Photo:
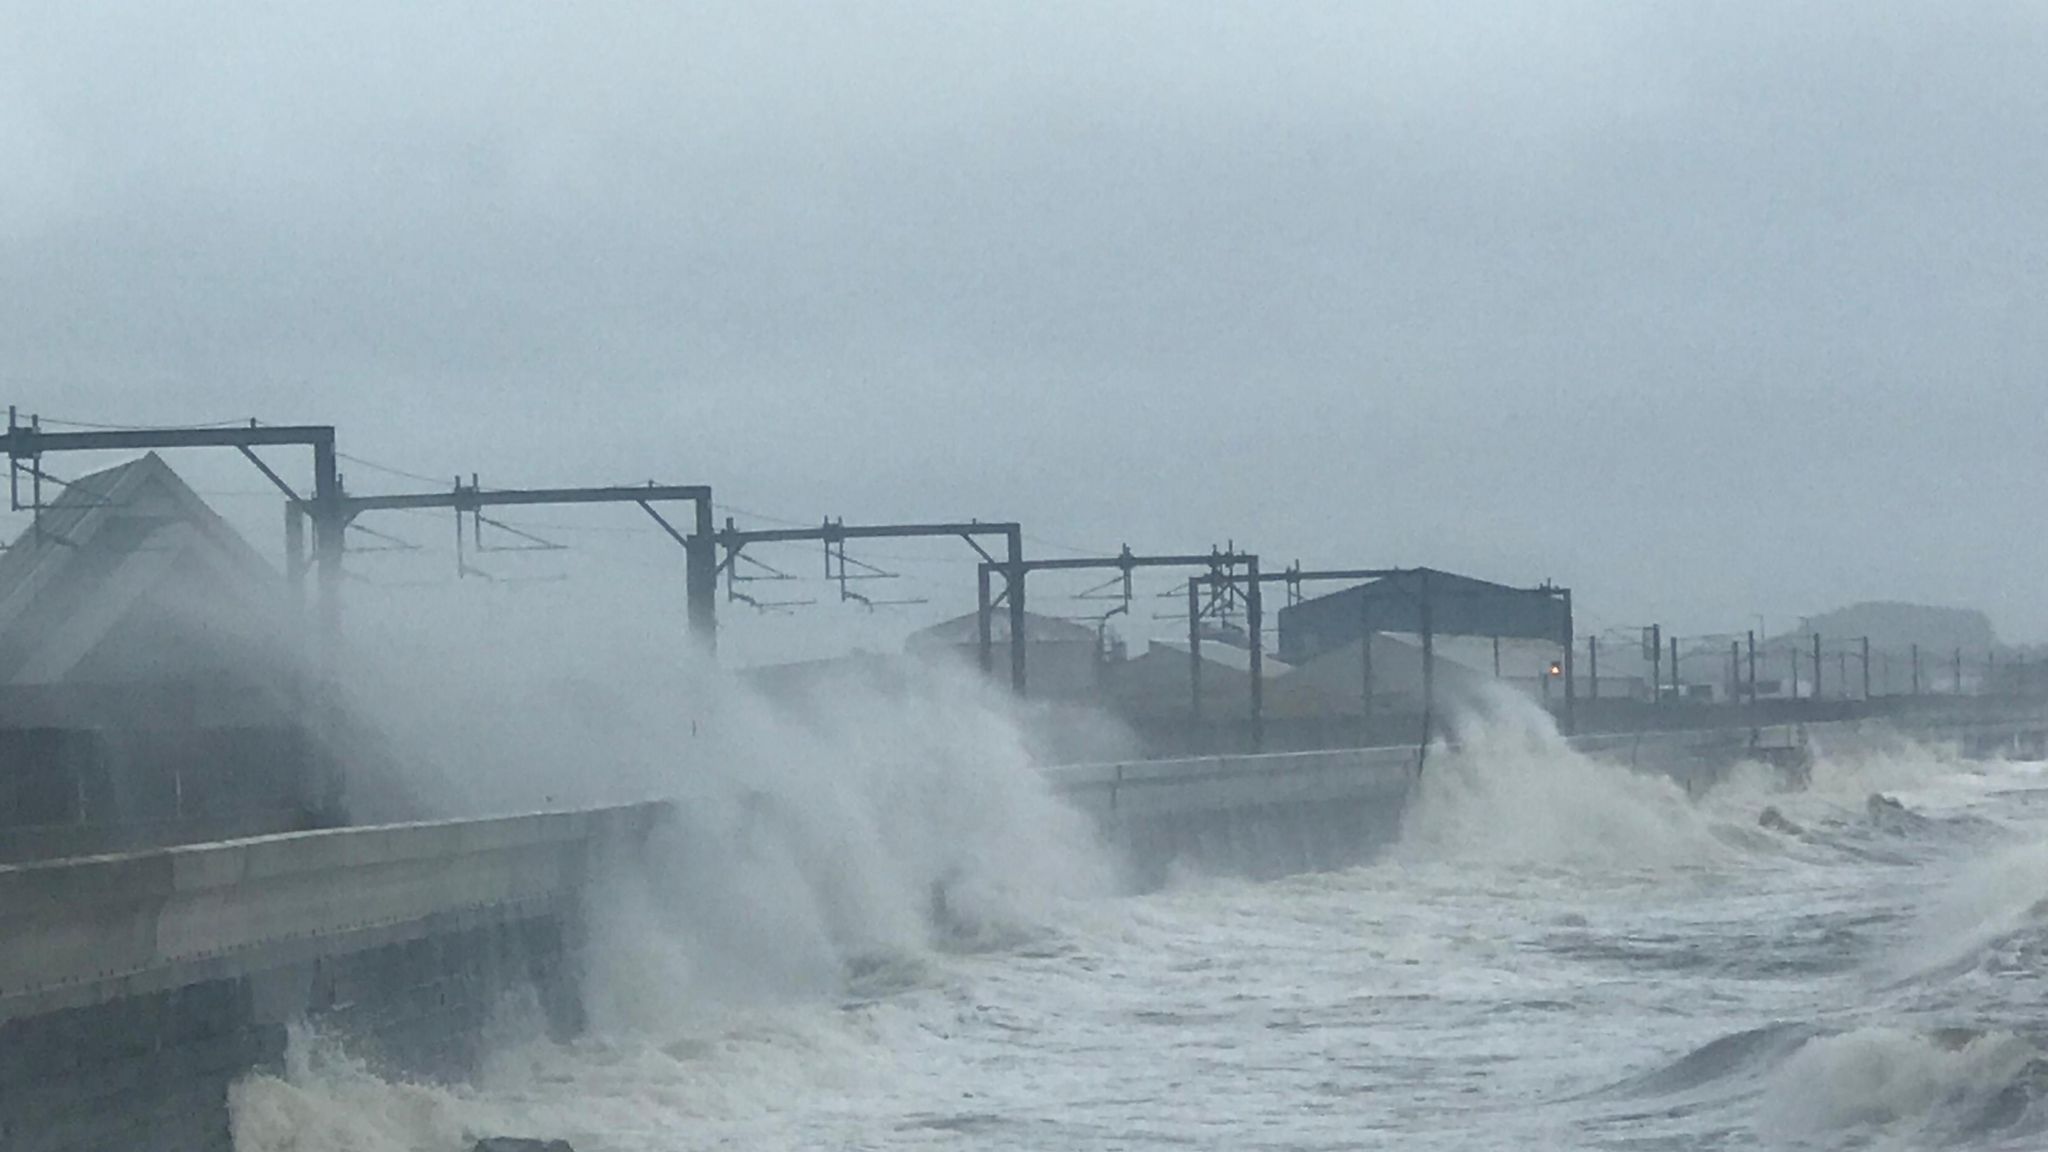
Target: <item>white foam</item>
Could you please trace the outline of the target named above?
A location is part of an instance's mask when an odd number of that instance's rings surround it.
[[[647,874],[606,886],[597,923],[602,945],[593,949],[592,994],[610,1003],[602,1021],[635,1026],[668,1011],[663,1001],[832,992],[848,968],[1025,932],[1058,921],[1063,903],[1107,893],[1112,875],[1091,822],[1056,798],[1030,760],[1016,726],[980,686],[934,672],[891,686],[840,684],[794,711],[741,697],[727,702],[714,743],[720,782],[697,782],[675,827],[651,845]]]
[[[296,1027],[289,1040],[286,1076],[254,1075],[235,1085],[229,1094],[233,1136],[236,1152],[411,1152],[418,1148],[462,1148],[477,1117],[473,1103],[457,1092],[429,1086],[389,1082],[376,1077],[336,1047]]]
[[[1439,745],[1430,751],[1419,785],[1403,818],[1399,851],[1409,858],[1570,867],[1655,868],[1710,862],[1728,854],[1680,786],[1667,777],[1641,773],[1576,752],[1562,739],[1549,715],[1525,700],[1505,694],[1487,710],[1460,721],[1455,746]]]
[[[771,703],[728,683],[695,687],[722,692],[708,722],[662,708],[663,687],[640,681],[635,698],[605,709],[605,724],[579,723],[574,741],[543,740],[525,751],[545,762],[487,761],[474,771],[500,771],[553,804],[658,796],[675,798],[679,817],[652,838],[641,866],[615,866],[589,892],[589,938],[579,967],[594,1038],[572,1050],[530,1042],[499,1053],[484,1093],[385,1083],[355,1064],[307,1043],[284,1077],[252,1077],[237,1090],[233,1107],[241,1150],[455,1148],[466,1134],[673,1131],[707,1115],[748,1124],[798,1097],[830,1092],[835,1070],[887,1068],[887,1056],[847,1030],[842,998],[896,995],[934,980],[932,957],[1027,936],[1062,919],[1064,908],[1110,891],[1112,874],[1088,817],[1061,803],[1043,779],[1006,704],[974,676],[923,668],[886,683],[839,681],[800,701]],[[522,755],[501,731],[489,744],[502,759]]]
[[[1909,870],[1830,855],[1826,889],[1783,867],[1724,867],[1761,861],[1734,828],[1754,834],[1757,805],[1732,793],[1693,803],[1673,781],[1574,754],[1538,710],[1511,699],[1461,727],[1458,748],[1434,748],[1392,863],[1268,885],[1186,876],[1172,890],[1125,903],[1092,900],[1107,880],[1087,824],[1045,791],[1006,709],[971,683],[846,684],[793,710],[741,694],[722,696],[697,735],[670,728],[658,701],[577,729],[578,742],[627,722],[636,739],[587,751],[578,764],[607,790],[682,796],[685,817],[652,847],[652,867],[600,886],[587,961],[594,1034],[567,1047],[521,1039],[498,1048],[474,1088],[388,1084],[344,1060],[295,1056],[289,1074],[240,1084],[234,1106],[241,1152],[437,1152],[492,1133],[566,1138],[584,1152],[698,1147],[1187,1145],[1253,1138],[1329,1147],[1359,1139],[1353,1095],[1370,1096],[1390,1147],[1547,1147],[1586,1142],[1561,1094],[1664,1059],[1678,1036],[1725,1035],[1732,1017],[1837,1027],[1846,990],[1858,1019],[1871,1018],[1864,970],[1828,979],[1728,979],[1725,950],[1765,951],[1834,930],[1807,917],[1864,911],[1937,858],[1908,855]],[[1784,1140],[1872,1127],[1890,1135],[1981,1112],[2032,1050],[2004,1033],[1956,1043],[1910,1030],[1866,1029],[1809,1043],[1742,1086],[1695,1116],[1629,1117],[1622,1141],[1763,1123]],[[1854,802],[1888,786],[1942,790],[1956,766],[1912,751],[1893,762],[1846,757],[1820,770],[1823,803]],[[2014,859],[2007,897],[1955,912],[1966,925],[2026,914],[2045,862]],[[1005,953],[959,954],[1048,926],[1061,928]],[[512,775],[555,789],[548,772],[527,764]],[[1475,1110],[1481,1092],[1516,1103]],[[1839,946],[1862,947],[1860,920]]]
[[[858,1110],[864,1100],[891,1096],[899,1080],[888,1039],[860,1014],[795,1003],[707,1013],[693,1027],[665,1039],[591,1040],[564,1047],[533,1039],[496,1052],[472,1085],[436,1085],[381,1079],[326,1039],[295,1029],[285,1076],[251,1076],[235,1086],[230,1100],[237,1152],[444,1152],[471,1147],[480,1137],[505,1135],[567,1140],[582,1152],[666,1150],[684,1133],[748,1148],[802,1144],[786,1136],[793,1100],[822,1110]]]
[[[1759,1114],[1769,1129],[1780,1135],[1798,1137],[1847,1130],[1894,1129],[1916,1130],[1939,1125],[1967,1125],[2040,1054],[2039,1049],[2009,1033],[1989,1033],[1951,1043],[1932,1035],[1891,1027],[1867,1027],[1808,1041],[1784,1063],[1766,1093]]]
[[[1917,809],[1951,809],[1969,805],[1982,797],[1989,776],[1982,766],[1963,759],[1952,746],[1898,736],[1852,748],[1817,747],[1806,791],[1816,797],[1859,808],[1871,793],[1886,793]]]
[[[1997,943],[2021,935],[2048,930],[2048,840],[2002,848],[1983,858],[1966,861],[1923,907],[1912,923],[1895,958],[1895,973],[1902,977],[1943,971],[1974,962]]]

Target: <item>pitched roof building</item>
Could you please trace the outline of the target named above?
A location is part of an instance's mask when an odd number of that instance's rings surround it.
[[[290,667],[289,599],[276,572],[160,459],[153,454],[72,482],[0,556],[0,685],[197,683],[231,680],[238,690],[273,695]]]
[[[1094,628],[1068,620],[1026,612],[1025,617],[1025,645],[1028,682],[1032,696],[1041,699],[1072,700],[1092,698],[1099,686],[1102,658],[1100,637]],[[979,659],[978,614],[970,612],[914,632],[905,640],[905,652],[916,657],[948,659],[971,666]],[[1000,671],[1009,668],[1009,612],[1000,610],[991,613],[992,667]]]
[[[334,777],[302,719],[293,600],[280,576],[161,460],[151,455],[72,481],[0,555],[0,859],[34,858],[278,831],[336,819]]]

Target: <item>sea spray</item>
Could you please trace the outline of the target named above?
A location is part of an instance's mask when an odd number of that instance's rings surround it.
[[[770,698],[731,676],[680,660],[619,671],[587,651],[563,668],[527,657],[450,675],[433,652],[409,650],[386,674],[359,685],[354,696],[384,737],[382,798],[417,805],[417,814],[466,815],[651,799],[669,800],[674,815],[656,828],[636,862],[608,861],[586,894],[578,971],[592,1032],[571,1051],[530,1038],[491,1053],[500,1089],[510,1066],[541,1096],[553,1066],[623,1060],[654,1084],[703,1074],[743,1095],[748,1089],[707,1064],[753,1053],[772,1062],[811,1046],[838,1056],[807,1060],[788,1091],[815,1092],[832,1067],[886,1071],[887,1060],[862,1057],[859,1030],[831,1007],[915,990],[932,982],[932,955],[1007,946],[1045,931],[1071,902],[1108,893],[1113,878],[1090,821],[1058,799],[1043,778],[1009,700],[971,671],[942,663],[830,678]],[[275,1148],[430,1147],[473,1119],[470,1092],[387,1085],[358,1065],[300,1060],[282,1077],[251,1077],[236,1099],[245,1152]],[[518,1112],[481,1119],[501,1131],[548,1131],[545,1117]],[[277,1143],[295,1124],[328,1132],[328,1143]]]
[[[843,971],[935,947],[965,947],[1052,922],[1062,901],[1105,893],[1110,877],[1090,823],[1055,797],[1032,763],[1016,726],[984,686],[941,669],[912,668],[895,680],[826,682],[796,700],[727,699],[713,741],[724,787],[698,789],[681,803],[674,828],[652,846],[647,888],[707,960],[758,970],[758,959],[787,964],[797,950],[820,943],[830,946],[829,966]]]
[[[290,1029],[284,1075],[255,1074],[234,1085],[230,1093],[231,1125],[236,1152],[413,1152],[417,1149],[466,1147],[476,1124],[490,1125],[488,1111],[457,1089],[380,1078],[335,1040],[298,1025]]]
[[[2043,1054],[2034,1045],[2010,1033],[1926,1032],[1875,1025],[1808,1040],[1777,1069],[1758,1109],[1764,1130],[1777,1136],[1807,1139],[1832,1135],[1864,1140],[1887,1137],[1909,1148],[1965,1143],[2028,1123]]]
[[[521,1134],[568,1140],[580,1152],[676,1148],[685,1133],[692,1147],[698,1140],[735,1147],[790,1147],[805,1143],[784,1133],[791,1101],[852,1110],[901,1088],[892,1050],[904,1028],[914,1026],[915,1007],[899,1012],[913,1024],[797,1000],[741,1006],[706,1005],[686,1026],[659,1040],[651,1035],[606,1038],[594,1035],[566,1045],[531,1036],[499,1046],[472,1081],[450,1085],[378,1074],[334,1038],[295,1028],[282,1075],[254,1074],[241,1080],[230,1093],[236,1152],[449,1152],[468,1148],[482,1136]]]
[[[1674,780],[1588,757],[1570,748],[1547,713],[1524,697],[1502,690],[1455,719],[1451,738],[1431,748],[1403,823],[1397,852],[1402,858],[1563,867],[1652,868],[1706,863],[1725,854],[1704,817]]]
[[[1959,756],[1954,746],[1919,740],[1900,734],[1863,737],[1842,748],[1818,742],[1813,749],[1814,761],[1805,789],[1813,796],[1859,807],[1872,792],[1911,794],[1916,806],[1924,800],[1965,802],[1975,798],[1980,790],[1967,785],[1985,778],[1982,770]],[[1939,795],[1923,797],[1918,794],[1931,785],[1940,785]]]
[[[2016,965],[2038,972],[2040,961],[2048,958],[2048,842],[2035,840],[2003,847],[1960,865],[1918,911],[1891,961],[1890,971],[1895,980],[1956,979],[1961,973],[1983,965]]]

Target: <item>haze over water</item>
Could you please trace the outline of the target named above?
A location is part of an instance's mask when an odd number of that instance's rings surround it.
[[[718,1147],[1025,1148],[1444,1148],[2037,1147],[2048,1135],[2039,960],[2048,941],[2048,781],[2037,763],[1965,764],[1923,747],[1818,763],[1810,789],[1786,793],[1759,771],[1692,800],[1666,781],[1577,757],[1534,719],[1511,718],[1472,733],[1465,752],[1435,756],[1397,842],[1363,867],[1260,883],[1184,870],[1167,890],[1132,897],[1097,888],[1087,866],[999,881],[1023,846],[1071,833],[1052,799],[1024,789],[988,801],[1019,834],[1006,844],[966,832],[960,923],[864,932],[855,911],[886,921],[921,897],[917,848],[866,853],[848,827],[812,822],[707,882],[707,862],[744,841],[698,835],[693,878],[658,875],[600,934],[594,1034],[565,1047],[522,1037],[516,1018],[477,1088],[390,1085],[303,1036],[289,1077],[244,1083],[235,1102],[242,1151],[436,1149],[497,1132],[568,1138],[582,1152]],[[938,773],[866,782],[893,797],[985,794],[987,777],[1019,771],[994,756],[955,785]],[[782,906],[708,900],[707,883],[781,892]],[[813,868],[799,842],[818,835],[845,854]],[[811,945],[830,959],[820,980],[791,957]],[[689,901],[666,900],[662,883],[689,887]]]
[[[1770,639],[1836,605],[1893,600],[1983,609],[2009,644],[2044,639],[2042,381],[2048,378],[2048,3],[2010,2],[952,5],[368,0],[308,5],[12,4],[0,24],[0,383],[47,428],[331,423],[350,495],[660,483],[713,486],[721,524],[1016,522],[1032,559],[1250,548],[1274,571],[1418,566],[1574,590],[1573,646],[1660,626],[1666,636]],[[910,703],[856,691],[789,722],[685,681],[684,562],[669,532],[626,506],[505,511],[487,560],[441,516],[371,513],[355,524],[342,623],[374,752],[348,779],[350,817],[367,823],[675,797],[683,814],[647,864],[599,884],[584,964],[592,1028],[558,1045],[509,1004],[482,1078],[467,1087],[391,1083],[317,1035],[296,1036],[287,1074],[244,1080],[233,1101],[241,1152],[467,1152],[478,1135],[565,1137],[581,1152],[699,1148],[1814,1148],[2048,1146],[2048,1035],[2037,1022],[2048,921],[2048,787],[2039,764],[1966,765],[1928,748],[1820,763],[1812,790],[1783,795],[1761,774],[1699,796],[1575,756],[1539,721],[1508,716],[1431,762],[1398,837],[1351,870],[1257,883],[1182,866],[1166,890],[1133,895],[1087,822],[1044,787],[1030,740],[975,689]],[[829,579],[755,586],[789,614],[720,605],[724,669],[884,649],[973,605],[978,558],[949,538],[860,548],[873,597]],[[267,556],[278,545],[280,493],[237,454],[189,452],[179,473]],[[1033,611],[1095,614],[1094,575],[1032,579]],[[1138,652],[1165,580],[1101,620]],[[754,576],[816,573],[816,551],[761,544]],[[112,462],[52,455],[50,491]],[[513,634],[538,620],[568,637],[550,650]],[[545,679],[517,696],[490,682],[510,669]]]

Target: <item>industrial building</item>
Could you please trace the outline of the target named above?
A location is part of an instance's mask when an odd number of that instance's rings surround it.
[[[1569,592],[1553,587],[1517,588],[1427,567],[1395,570],[1364,583],[1285,606],[1278,611],[1279,658],[1297,665],[1317,654],[1354,641],[1367,631],[1436,637],[1455,636],[1534,639],[1563,644],[1572,636]]]

